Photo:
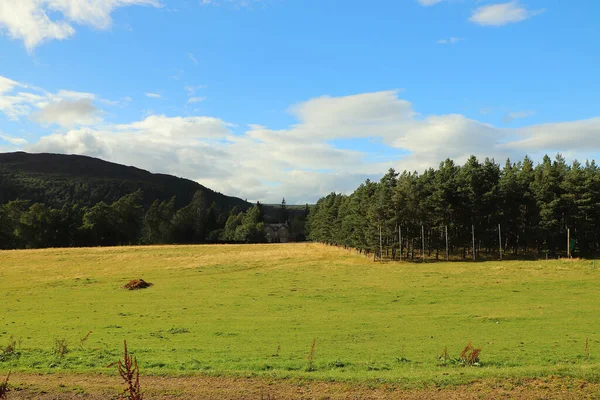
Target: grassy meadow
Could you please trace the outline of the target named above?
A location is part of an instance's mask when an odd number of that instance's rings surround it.
[[[173,246],[0,251],[0,372],[115,373],[105,366],[119,358],[125,338],[144,374],[290,377],[371,382],[395,382],[411,387],[432,384],[457,384],[480,378],[520,378],[560,376],[596,381],[600,373],[600,273],[590,261],[510,261],[500,262],[378,263],[342,249],[316,244],[289,244],[281,245],[241,245]],[[451,362],[442,367],[438,358],[446,347],[450,357],[457,357],[469,342],[482,349],[479,366],[465,367]],[[121,289],[130,279],[142,278],[155,286],[134,292]],[[68,352],[59,356],[56,341],[66,343]],[[14,352],[3,352],[13,339],[18,343]],[[316,339],[312,362],[308,360],[312,341]]]

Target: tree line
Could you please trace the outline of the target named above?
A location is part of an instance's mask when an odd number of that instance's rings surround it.
[[[449,158],[442,162],[437,169],[430,168],[422,173],[404,171],[400,174],[391,168],[378,182],[367,181],[359,186],[351,195],[332,193],[318,201],[309,217],[310,240],[354,248],[358,251],[397,258],[422,256],[424,246],[426,256],[445,257],[447,237],[449,253],[461,257],[490,255],[545,256],[567,255],[567,229],[573,240],[575,254],[585,256],[600,252],[600,170],[594,161],[567,163],[562,155],[558,154],[553,161],[547,154],[536,166],[529,157],[516,163],[508,159],[503,167],[487,157],[482,163],[473,155],[462,167]]]
[[[175,196],[168,200],[156,200],[146,209],[143,205],[144,195],[141,189],[124,196],[110,204],[101,201],[92,206],[79,206],[78,204],[66,203],[58,209],[40,202],[32,203],[26,200],[12,200],[0,206],[0,249],[129,245],[144,244],[240,243],[258,243],[265,242],[265,217],[264,206],[258,202],[246,211],[241,211],[236,207],[231,208],[221,207],[214,201],[209,204],[204,193],[197,190],[188,205],[177,209]],[[305,213],[297,215],[290,221],[290,225],[296,228],[296,239],[302,240],[304,227]],[[284,201],[276,214],[275,218],[288,220],[288,211]]]

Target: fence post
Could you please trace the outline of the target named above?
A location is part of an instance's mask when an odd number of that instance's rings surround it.
[[[499,243],[499,248],[500,260],[502,260],[502,243],[501,228],[501,224],[498,224]]]
[[[399,255],[399,260],[402,261],[402,236],[401,227],[399,224],[399,251],[400,257]]]
[[[445,229],[446,243],[446,261],[449,261],[449,254],[448,237],[448,229],[447,225],[445,225]]]
[[[424,230],[424,226],[422,225],[421,233],[422,235],[422,261],[425,262],[425,245]]]
[[[382,230],[381,223],[379,227],[380,245],[380,262],[384,261],[383,260],[382,245]]]
[[[474,224],[472,224],[472,255],[473,261],[476,261],[476,255],[475,250],[476,252],[475,245],[475,233]]]
[[[567,258],[571,259],[570,248],[570,230],[571,229],[567,228]]]

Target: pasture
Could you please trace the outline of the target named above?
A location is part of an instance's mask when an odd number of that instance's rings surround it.
[[[483,379],[518,379],[561,377],[588,382],[597,382],[600,371],[600,273],[591,261],[537,261],[406,263],[378,263],[339,248],[310,244],[170,246],[0,251],[0,378],[10,370],[17,374],[114,374],[106,365],[120,358],[124,339],[138,360],[143,374],[177,378],[189,376],[282,378],[375,385],[393,384],[406,389],[435,386],[451,386]],[[477,366],[465,366],[456,360],[469,342],[482,349]],[[154,284],[150,289],[127,291],[121,286],[138,277]],[[13,342],[17,346],[13,352],[4,350]],[[446,348],[448,360],[439,359]]]

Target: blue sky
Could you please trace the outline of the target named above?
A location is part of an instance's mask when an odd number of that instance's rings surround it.
[[[599,1],[374,0],[370,2],[351,0],[3,0],[0,9],[0,151],[21,150],[84,154],[193,179],[224,193],[267,202],[278,202],[284,195],[290,203],[310,202],[331,191],[350,192],[366,178],[378,179],[388,168],[421,170],[449,157],[461,162],[471,154],[500,160],[560,152],[570,159],[596,158],[600,147],[600,82],[597,71],[600,64]]]

